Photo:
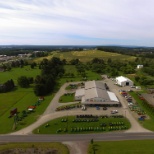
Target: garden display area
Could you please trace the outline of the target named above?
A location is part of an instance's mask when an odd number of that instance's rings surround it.
[[[39,134],[66,134],[89,133],[96,133],[114,131],[120,131],[125,130],[130,128],[130,124],[128,120],[121,115],[114,115],[110,116],[104,115],[100,116],[90,115],[78,115],[76,116],[68,116],[55,119],[49,122],[44,124],[38,128],[34,130],[34,132],[32,133]]]

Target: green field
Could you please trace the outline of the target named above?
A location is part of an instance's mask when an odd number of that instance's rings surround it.
[[[88,154],[153,154],[154,152],[154,147],[153,149],[154,141],[154,140],[134,140],[130,141],[108,141],[98,142],[94,142],[92,145],[91,143],[88,150]]]
[[[96,50],[87,50],[85,51],[80,51],[64,52],[53,52],[47,57],[43,57],[49,59],[51,59],[53,57],[57,57],[61,59],[66,59],[68,62],[73,59],[79,59],[80,61],[86,63],[84,62],[88,62],[90,61],[94,58],[101,58],[105,60],[108,60],[106,59],[111,58],[113,60],[117,60],[119,59],[124,61],[126,60],[130,61],[128,60],[134,60],[135,58],[136,57],[125,55],[124,55],[116,53],[107,52]],[[40,62],[43,58],[38,58],[34,60],[36,61],[34,62]]]
[[[62,134],[67,134],[86,133],[96,133],[112,131],[119,131],[124,130],[130,128],[130,124],[128,120],[124,118],[115,118],[111,117],[105,118],[98,117],[97,121],[91,121],[97,119],[94,117],[92,118],[76,118],[76,116],[69,116],[67,117],[63,117],[55,119],[44,124],[38,128],[33,131],[34,133],[39,134],[57,134],[55,133]],[[109,123],[113,123],[112,122],[116,125],[111,127],[110,127]],[[75,119],[81,120],[79,121],[75,121]],[[123,122],[123,125],[120,125],[121,122]],[[101,124],[106,124],[106,126],[105,126]],[[82,121],[85,120],[87,121]],[[125,128],[122,127],[124,126]]]
[[[24,68],[13,68],[9,71],[4,72],[0,72],[0,83],[3,83],[7,81],[7,80],[14,79],[12,80],[16,83],[14,84],[17,84],[17,80],[19,76],[35,77],[35,76],[40,74],[41,70],[39,68],[31,69],[29,65],[27,66],[22,67]]]
[[[69,152],[68,148],[64,145],[60,143],[4,143],[0,145],[0,154],[2,150],[3,151],[10,149],[17,149],[13,152],[16,153],[18,149],[19,150],[24,151],[27,149],[27,150],[30,149],[28,150],[32,149],[39,150],[39,149],[41,150],[37,153],[41,153],[39,152],[47,149],[52,149],[57,150],[57,154],[69,154]]]
[[[36,121],[38,117],[42,114],[50,102],[53,96],[53,95],[46,96],[44,101],[36,108],[35,112],[31,113],[20,122],[17,125],[16,129],[14,130],[14,120],[12,116],[12,118],[8,118],[10,114],[10,110],[14,108],[17,108],[20,116],[23,110],[26,110],[27,112],[27,107],[34,104],[38,101],[38,97],[36,97],[33,91],[33,87],[25,88],[21,88],[17,86],[14,91],[9,92],[5,93],[0,93],[0,120],[3,127],[0,127],[0,133],[8,133],[17,130],[18,130],[31,124],[35,121]],[[34,77],[39,74],[40,74],[40,70],[38,68],[34,69],[31,69],[30,66],[26,66],[22,68],[13,68],[11,71],[7,72],[0,72],[0,79],[1,83],[3,83],[12,78],[16,85],[17,83],[17,78],[22,75],[24,75],[30,77]]]

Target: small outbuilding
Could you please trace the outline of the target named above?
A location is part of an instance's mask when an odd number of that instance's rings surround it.
[[[116,83],[121,86],[133,86],[134,82],[133,84],[133,81],[128,78],[121,76],[120,76],[116,78]]]
[[[137,69],[139,69],[143,68],[143,65],[137,65]]]

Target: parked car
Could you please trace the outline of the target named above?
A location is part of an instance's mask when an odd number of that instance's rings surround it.
[[[107,110],[107,107],[103,107],[103,110]]]
[[[113,110],[112,109],[111,114],[114,114],[118,113],[118,110]]]

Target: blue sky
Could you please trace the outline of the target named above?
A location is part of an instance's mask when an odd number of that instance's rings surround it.
[[[4,0],[0,0],[0,45],[69,45],[127,45],[150,46],[154,46],[154,0]]]

